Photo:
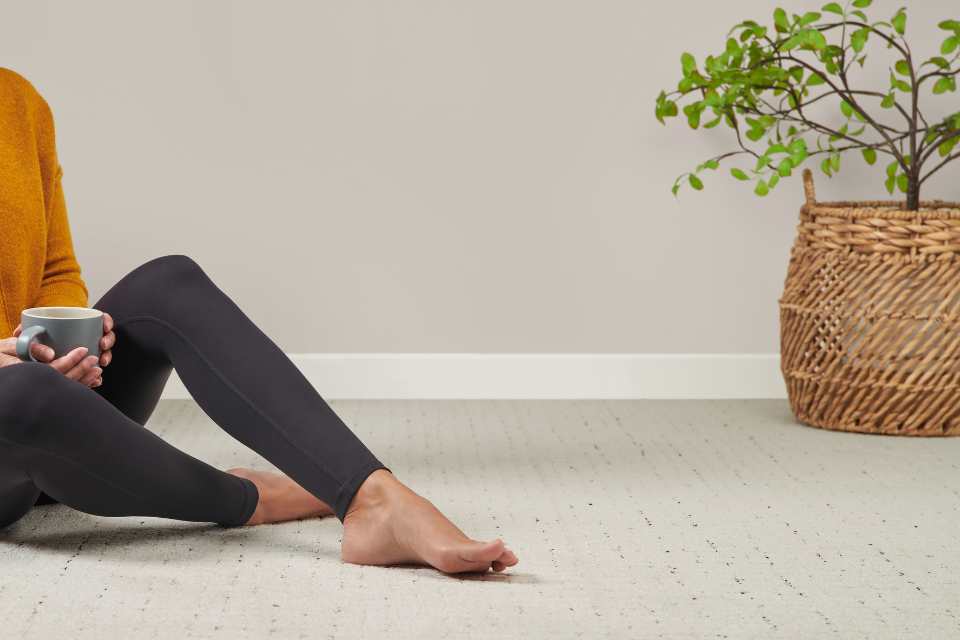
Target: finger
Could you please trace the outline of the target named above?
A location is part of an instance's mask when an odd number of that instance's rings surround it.
[[[31,354],[35,360],[45,363],[51,362],[55,356],[53,349],[37,342],[33,342],[30,347]]]
[[[101,367],[105,367],[111,362],[112,358],[112,351],[106,351],[101,354],[100,363]]]
[[[114,326],[114,322],[111,315],[109,313],[103,312],[103,322],[104,326],[103,330],[104,334],[112,333]]]
[[[78,380],[87,387],[93,387],[97,381],[102,375],[102,369],[96,366],[93,366]]]
[[[114,332],[109,332],[101,338],[99,343],[101,352],[105,351],[109,351],[115,344],[116,340],[116,336]]]
[[[22,327],[19,323],[14,330],[13,332],[13,336],[18,338],[22,331]]]
[[[92,367],[96,366],[97,358],[91,355],[84,358],[75,366],[64,375],[68,378],[77,381],[83,380]]]
[[[66,375],[71,370],[86,357],[88,350],[86,347],[78,347],[60,358],[55,359],[50,363],[52,367],[61,373]]]

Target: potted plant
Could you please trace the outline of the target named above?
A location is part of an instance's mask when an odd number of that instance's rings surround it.
[[[907,38],[907,11],[901,8],[887,20],[873,20],[866,14],[873,0],[849,0],[844,4],[829,2],[820,10],[793,15],[777,7],[770,27],[748,19],[732,27],[722,51],[699,62],[688,52],[681,56],[682,76],[675,91],[659,93],[655,116],[661,121],[682,115],[692,129],[727,126],[737,147],[707,160],[675,181],[674,194],[687,184],[696,191],[705,188],[701,176],[730,162],[729,172],[735,179],[752,183],[756,195],[764,196],[806,163],[815,162],[828,178],[838,174],[843,157],[854,153],[870,166],[879,163],[887,192],[902,194],[902,201],[816,202],[810,169],[804,171],[805,198],[781,301],[781,365],[792,409],[800,421],[823,428],[911,435],[960,435],[960,204],[920,200],[925,183],[960,157],[960,111],[956,111],[957,76],[960,72],[960,19],[944,19],[938,26],[943,37],[930,57],[916,57]],[[877,53],[889,70],[888,87],[861,86],[857,77],[862,67],[876,63]],[[942,117],[928,117],[928,103],[939,103]]]

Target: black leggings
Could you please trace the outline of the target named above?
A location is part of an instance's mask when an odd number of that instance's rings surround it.
[[[252,481],[224,473],[168,444],[143,426],[153,411],[171,371],[175,369],[198,404],[221,428],[280,468],[308,491],[330,505],[341,520],[358,488],[371,472],[384,467],[348,428],[281,351],[188,257],[176,255],[153,259],[125,276],[94,306],[114,317],[117,339],[112,362],[104,369],[102,385],[94,390],[68,379],[45,363],[24,363],[0,368],[0,528],[20,519],[44,494],[75,509],[100,516],[150,516],[235,526],[247,522],[257,505],[258,493]]]

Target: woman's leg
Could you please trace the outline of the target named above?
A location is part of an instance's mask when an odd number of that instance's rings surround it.
[[[31,480],[29,476],[20,469],[3,463],[2,444],[0,444],[0,530],[22,518],[31,508],[35,503],[41,491]]]
[[[221,428],[277,466],[313,495],[332,507],[341,521],[360,486],[373,471],[385,468],[335,413],[284,354],[214,283],[191,258],[177,255],[153,259],[125,276],[94,305],[114,318],[117,341],[113,361],[104,369],[102,385],[96,391],[133,421],[143,424],[152,412],[173,366],[197,403]]]
[[[25,363],[0,368],[0,464],[5,476],[22,480],[17,494],[31,504],[39,489],[68,506],[88,513],[105,516],[145,515],[200,522],[215,522],[229,526],[247,523],[258,503],[258,491],[250,480],[223,473],[175,448],[123,414],[87,387],[68,379],[47,364]],[[15,517],[16,506],[0,496],[3,511]]]
[[[363,564],[423,563],[450,572],[506,569],[518,561],[500,540],[481,542],[469,539],[432,505],[399,482],[352,433],[276,345],[254,325],[190,258],[175,255],[151,260],[124,277],[95,305],[114,316],[118,341],[114,361],[105,369],[99,393],[135,421],[143,422],[151,412],[172,364],[196,401],[218,425],[291,476],[301,486],[331,507],[344,523],[342,554],[345,561]],[[120,346],[134,347],[123,355]]]
[[[397,481],[348,429],[277,347],[219,290],[193,261],[183,256],[167,256],[145,264],[121,279],[96,306],[114,315],[118,342],[98,395],[42,365],[15,365],[21,379],[33,376],[20,390],[39,387],[52,390],[23,416],[6,397],[0,398],[0,452],[46,493],[75,508],[104,515],[149,515],[235,524],[249,522],[257,499],[257,487],[245,478],[220,472],[172,447],[140,426],[153,410],[172,363],[199,405],[224,429],[285,471],[315,496],[333,506],[344,524],[343,559],[362,564],[424,563],[448,572],[503,569],[516,563],[516,557],[498,540],[483,543],[469,539],[432,505]],[[211,515],[219,505],[225,512],[215,518]],[[6,385],[0,369],[0,391]],[[7,372],[7,381],[18,380]]]

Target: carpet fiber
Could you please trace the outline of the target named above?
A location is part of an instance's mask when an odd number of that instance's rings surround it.
[[[233,529],[148,518],[99,519],[59,505],[39,507],[0,534],[0,637],[21,639],[129,637],[150,638],[605,637],[640,638],[956,637],[960,632],[960,540],[960,440],[909,439],[825,432],[795,424],[781,401],[342,401],[332,405],[397,475],[428,497],[467,532],[481,538],[503,537],[522,561],[510,574],[451,578],[426,569],[348,566],[339,561],[340,524],[332,519]],[[147,427],[186,451],[219,466],[270,466],[224,434],[190,401],[166,401]]]

